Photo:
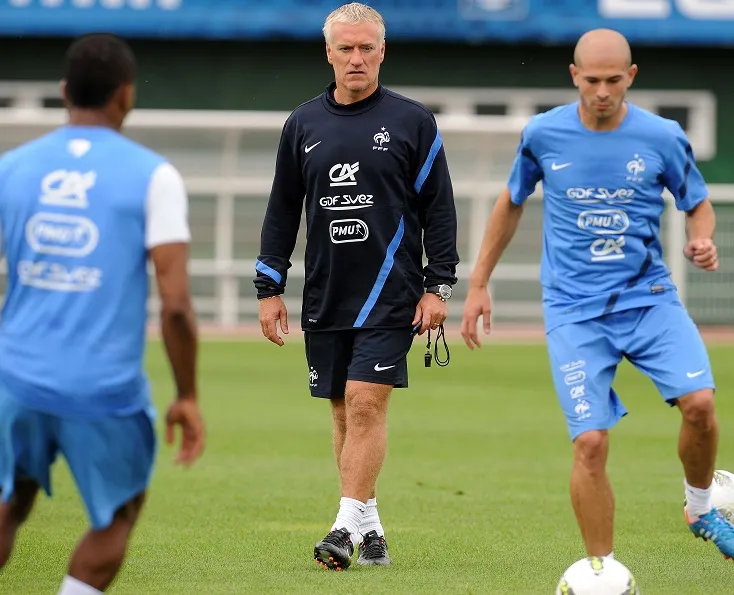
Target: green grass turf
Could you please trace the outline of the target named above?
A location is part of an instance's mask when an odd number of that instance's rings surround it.
[[[328,403],[307,397],[307,370],[300,341],[295,338],[281,351],[265,342],[202,344],[201,398],[208,424],[208,449],[196,467],[185,470],[172,465],[173,450],[162,444],[149,502],[134,537],[126,566],[110,592],[118,594],[249,593],[434,593],[551,594],[564,568],[584,555],[567,493],[571,451],[563,419],[552,390],[544,346],[494,345],[473,353],[455,344],[449,368],[422,368],[422,344],[411,353],[411,389],[395,392],[389,417],[390,439],[388,459],[380,480],[378,501],[395,565],[386,569],[353,566],[345,573],[324,572],[312,560],[312,545],[328,531],[337,510],[339,496],[331,449]],[[734,592],[734,563],[723,560],[712,544],[693,539],[682,519],[682,478],[675,450],[679,413],[662,404],[652,384],[628,364],[622,364],[615,385],[632,413],[613,430],[610,474],[617,495],[616,556],[635,573],[644,595],[727,594]],[[69,555],[87,521],[64,464],[55,469],[53,500],[43,497],[20,536],[14,558],[0,576],[0,594],[55,594]],[[718,400],[722,432],[718,467],[734,469],[734,372],[732,347],[710,349],[719,387]],[[147,363],[161,417],[173,386],[160,344],[151,344]]]

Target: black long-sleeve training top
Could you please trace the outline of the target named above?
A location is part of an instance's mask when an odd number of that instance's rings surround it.
[[[457,248],[457,221],[452,185],[442,141],[433,114],[421,104],[381,87],[366,99],[346,106],[334,102],[334,82],[324,93],[294,110],[284,125],[277,155],[274,180],[261,233],[261,251],[257,261],[255,282],[259,298],[283,294],[305,200],[307,226],[302,321],[303,330],[331,330],[409,327],[424,286],[456,283]],[[423,267],[423,247],[428,264]]]

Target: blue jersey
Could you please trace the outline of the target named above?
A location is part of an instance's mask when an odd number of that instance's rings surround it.
[[[131,414],[149,406],[150,396],[143,365],[148,293],[147,250],[151,247],[150,196],[157,173],[171,168],[162,157],[107,128],[66,126],[4,155],[0,161],[0,228],[8,267],[7,290],[0,325],[0,382],[27,406],[56,415],[88,417]]]
[[[660,238],[660,222],[664,207],[663,192],[665,187],[672,193],[678,210],[689,211],[708,197],[706,185],[696,166],[691,146],[679,124],[628,104],[628,113],[616,131],[592,132],[581,124],[577,102],[534,116],[524,130],[508,184],[513,204],[522,204],[542,179],[543,186],[543,248],[541,270],[544,315],[547,332],[563,324],[592,319],[613,312],[678,300],[678,294],[663,259]]]

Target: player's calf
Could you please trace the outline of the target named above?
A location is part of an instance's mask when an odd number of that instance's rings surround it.
[[[112,583],[122,565],[132,530],[138,518],[144,502],[145,494],[140,494],[119,509],[114,516],[110,525],[102,529],[89,531],[80,543],[74,553],[69,566],[69,576],[92,588],[103,591]]]
[[[609,438],[607,430],[589,430],[578,435],[574,441],[574,461],[571,476],[571,500],[580,530],[588,555],[593,556],[607,556],[613,549],[614,496],[606,471],[606,464],[609,448]]]
[[[692,392],[677,400],[677,404],[682,416],[682,423],[679,441],[679,456],[683,465],[687,481],[692,485],[706,486],[711,484],[718,445],[718,422],[715,410],[713,390],[706,388]]]
[[[28,518],[32,509],[38,490],[38,485],[31,479],[21,478],[15,480],[13,495],[7,503],[0,503],[0,569],[6,565],[10,558],[18,529]],[[2,494],[2,490],[0,490],[0,501]]]

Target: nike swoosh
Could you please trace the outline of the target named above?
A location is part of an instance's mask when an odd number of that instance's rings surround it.
[[[378,371],[382,371],[390,369],[395,367],[395,365],[381,367],[379,364],[379,363],[374,366],[374,370],[380,372]]]
[[[572,165],[572,162],[567,163],[558,165],[554,162],[551,166],[552,170],[555,171],[563,169],[568,167]]]
[[[694,373],[693,373],[688,372],[687,375],[689,378],[694,378],[701,375],[705,372],[705,370],[701,370]]]
[[[306,146],[304,150],[305,150],[305,154],[309,152],[315,147],[323,141],[318,141],[318,142],[310,146]]]

